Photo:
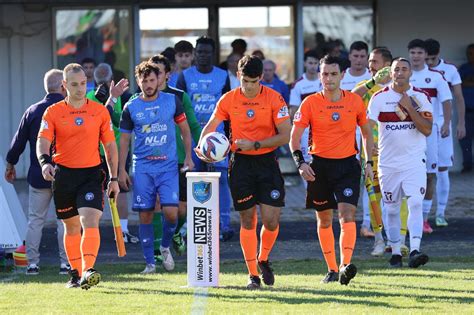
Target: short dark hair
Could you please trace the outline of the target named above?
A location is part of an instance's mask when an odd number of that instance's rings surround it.
[[[420,48],[426,51],[427,50],[426,47],[425,41],[424,41],[420,39],[412,39],[408,44],[407,48],[410,50],[414,48]]]
[[[332,64],[336,64],[338,65],[341,72],[345,70],[344,67],[344,63],[342,59],[338,57],[327,55],[324,56],[324,57],[320,59],[319,64],[321,65],[325,64],[329,65]]]
[[[393,59],[391,63],[392,66],[393,64],[394,63],[400,61],[402,61],[408,63],[408,64],[411,69],[411,63],[407,58],[401,57],[397,57]],[[415,47],[417,47],[416,45]]]
[[[440,43],[436,40],[431,38],[426,40],[425,41],[425,47],[428,55],[436,55],[440,53]]]
[[[244,50],[244,52],[247,48],[247,42],[243,39],[239,38],[232,41],[231,46],[231,47],[235,49],[236,46],[241,46]]]
[[[194,48],[192,44],[188,41],[184,40],[180,40],[182,41],[178,41],[174,46],[174,49],[176,53],[180,52],[183,53],[188,52],[192,53]]]
[[[362,41],[354,41],[350,46],[349,53],[350,53],[354,50],[366,50],[364,51],[368,52],[368,47],[367,43],[366,43]]]
[[[304,54],[304,61],[305,61],[310,57],[314,58],[318,60],[320,59],[320,56],[317,51],[318,50],[312,49],[307,51]]]
[[[165,68],[165,72],[167,73],[171,71],[171,67],[170,62],[167,57],[161,54],[157,54],[159,55],[155,55],[148,60],[149,62],[157,64],[163,64]]]
[[[251,78],[255,78],[261,76],[263,72],[263,64],[261,59],[256,56],[245,55],[245,56],[240,59],[238,63],[238,70],[243,76],[247,76]]]
[[[81,61],[81,65],[84,65],[86,63],[90,63],[94,64],[95,67],[97,64],[96,62],[93,58],[87,57],[85,58]]]
[[[168,62],[172,64],[176,62],[175,57],[175,49],[171,47],[167,47],[161,54],[162,55],[168,59]]]
[[[199,44],[208,45],[212,46],[213,51],[215,50],[216,46],[215,42],[212,38],[205,36],[200,36],[196,41],[196,48]]]
[[[160,72],[160,71],[156,64],[153,63],[148,61],[143,61],[135,67],[135,74],[136,78],[138,78],[142,77],[147,78],[152,72],[156,74],[156,76],[158,76]]]
[[[466,49],[466,53],[469,51],[467,50],[474,49],[474,43],[470,44],[469,44]]]
[[[379,54],[381,55],[384,62],[391,62],[393,58],[391,53],[389,49],[386,47],[376,47],[370,52],[374,54]]]

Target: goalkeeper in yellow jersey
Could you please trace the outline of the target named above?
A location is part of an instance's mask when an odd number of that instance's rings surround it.
[[[372,79],[359,82],[352,91],[362,97],[366,106],[367,106],[372,96],[391,82],[390,75],[390,66],[392,59],[391,51],[384,47],[380,47],[372,50],[369,56],[369,69],[372,75]],[[385,248],[385,243],[382,234],[382,228],[381,197],[377,173],[377,168],[378,154],[374,151],[373,158],[373,163],[374,177],[373,181],[366,179],[365,185],[367,189],[369,197],[369,204],[371,223],[375,236],[375,241],[373,250],[370,255],[379,256],[383,255]],[[373,134],[375,147],[377,147],[378,135],[377,124],[373,129]]]

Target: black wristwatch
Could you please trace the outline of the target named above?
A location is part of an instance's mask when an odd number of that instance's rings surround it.
[[[118,177],[111,177],[109,181],[111,182],[114,181],[118,182]]]
[[[372,160],[368,160],[367,162],[366,160],[366,165],[371,165],[372,168],[374,166],[374,162]]]
[[[260,142],[256,141],[254,143],[254,149],[257,150],[261,147],[261,146]]]

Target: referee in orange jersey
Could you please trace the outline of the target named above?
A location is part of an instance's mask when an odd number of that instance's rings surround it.
[[[100,274],[93,268],[100,245],[99,222],[104,207],[103,188],[105,174],[101,167],[101,161],[99,153],[99,141],[103,145],[106,157],[110,179],[108,186],[108,196],[117,197],[119,190],[117,175],[118,161],[118,153],[109,113],[105,106],[86,99],[87,78],[83,69],[79,64],[68,64],[63,71],[63,85],[67,92],[67,96],[64,100],[49,107],[43,115],[36,148],[37,156],[42,168],[43,177],[47,180],[52,181],[53,194],[57,217],[63,221],[65,228],[64,240],[65,248],[71,268],[71,278],[65,287],[88,289],[99,282],[101,278]],[[50,151],[55,152],[51,158]]]
[[[238,77],[242,86],[232,90],[221,97],[214,112],[201,134],[201,139],[207,134],[213,131],[224,121],[230,121],[232,158],[230,164],[229,181],[234,207],[239,212],[241,225],[240,234],[241,245],[249,273],[248,289],[259,289],[261,284],[258,267],[261,271],[263,280],[266,285],[274,285],[274,275],[268,257],[278,236],[279,226],[280,210],[284,205],[284,183],[275,154],[277,147],[288,143],[291,126],[287,104],[279,93],[258,83],[262,78],[263,66],[262,61],[254,56],[245,56],[238,62]],[[260,236],[261,242],[257,261],[257,216],[256,207],[259,203],[263,225]],[[206,162],[211,162],[204,157],[200,148],[195,148],[198,157]]]
[[[306,203],[306,207],[316,210],[319,240],[328,268],[328,272],[322,282],[326,283],[338,281],[346,286],[357,273],[356,265],[350,264],[356,240],[355,212],[359,196],[361,169],[359,161],[356,159],[357,149],[355,134],[357,125],[361,128],[366,153],[367,160],[365,173],[373,179],[372,166],[372,153],[373,143],[372,132],[367,119],[365,106],[360,96],[340,89],[340,82],[343,76],[341,69],[342,64],[340,58],[327,56],[320,60],[320,79],[323,86],[323,91],[309,96],[304,100],[295,116],[291,134],[290,147],[301,176],[308,181]],[[337,266],[335,251],[335,241],[332,227],[333,209],[338,209],[341,229],[340,242],[341,264]],[[300,147],[300,140],[303,132],[306,127],[311,127],[312,142],[311,147],[312,160],[310,164],[304,160]]]

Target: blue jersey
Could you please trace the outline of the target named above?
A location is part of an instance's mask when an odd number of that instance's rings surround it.
[[[281,80],[277,77],[275,76],[271,82],[266,82],[263,80],[260,81],[261,84],[265,86],[269,87],[278,92],[282,95],[286,103],[288,104],[289,100],[289,93],[290,95],[289,89],[285,82]]]
[[[229,90],[229,81],[227,72],[217,67],[213,67],[212,71],[208,73],[202,73],[197,70],[196,66],[192,66],[182,72],[177,84],[177,88],[186,91],[190,97],[196,117],[201,126],[204,127],[209,120],[216,106],[217,102],[223,94]]]
[[[152,101],[145,101],[140,97],[134,98],[127,103],[123,111],[120,123],[120,131],[124,133],[129,133],[134,132],[133,166],[135,173],[162,172],[173,171],[177,169],[178,160],[176,146],[176,141],[175,124],[185,121],[186,119],[181,101],[173,94],[160,92],[156,100]]]
[[[176,88],[177,83],[179,75],[179,73],[177,72],[173,72],[170,74],[167,84],[168,82],[168,86],[175,88]]]

